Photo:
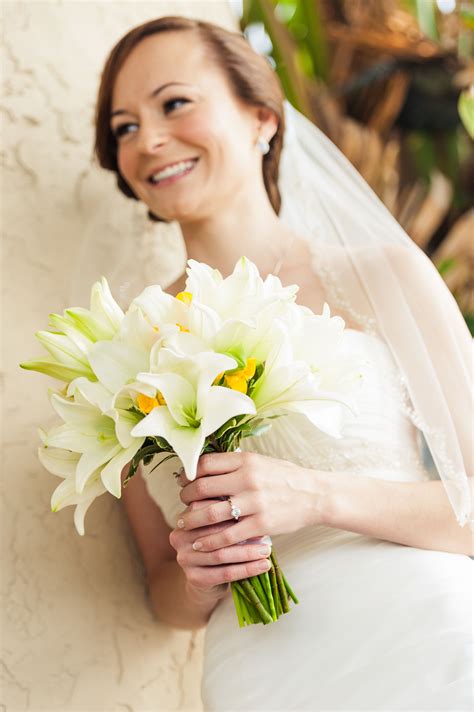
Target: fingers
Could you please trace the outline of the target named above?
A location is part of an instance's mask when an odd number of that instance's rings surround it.
[[[199,458],[196,475],[196,479],[203,476],[208,475],[226,474],[237,470],[240,466],[244,458],[248,455],[240,452],[230,452],[228,453],[210,453],[203,455]],[[180,467],[175,474],[181,486],[185,486],[191,482],[186,476],[184,468]]]
[[[217,532],[208,532],[203,529],[202,532],[198,530],[190,532],[195,538],[192,546],[195,551],[208,552],[233,545],[247,540],[252,537],[257,535],[256,530],[256,516],[249,518],[245,518],[237,523],[232,524],[224,530]]]
[[[181,547],[192,544],[198,535],[204,535],[215,534],[221,532],[227,528],[232,526],[232,522],[229,521],[202,528],[198,530],[186,531],[180,528],[173,529],[170,535],[169,540],[172,546],[177,550]],[[193,503],[193,506],[201,503]]]
[[[270,569],[271,564],[268,559],[260,559],[262,560],[224,566],[199,567],[188,569],[186,572],[187,580],[196,587],[207,589],[222,583],[227,583],[255,576]]]
[[[240,472],[235,471],[224,475],[206,476],[198,478],[192,482],[183,486],[180,492],[180,499],[184,504],[188,504],[193,501],[212,498],[217,498],[230,495],[230,496],[238,494],[245,488],[246,482]]]
[[[218,585],[235,581],[257,575],[270,568],[268,561],[271,551],[271,547],[262,545],[263,540],[271,540],[265,536],[260,540],[256,538],[252,539],[247,542],[215,551],[204,553],[193,550],[192,545],[197,531],[184,531],[180,529],[174,529],[170,536],[170,542],[177,551],[177,563],[182,567],[188,582],[196,588],[200,588],[207,591]],[[198,531],[205,535],[217,534],[231,528],[235,528],[230,521],[209,527],[204,527]],[[261,568],[262,561],[266,566]]]
[[[208,500],[205,507],[198,507],[190,505],[178,517],[177,522],[177,526],[185,530],[190,530],[227,521],[236,521],[232,514],[232,506],[228,500],[220,501],[213,500]],[[251,499],[248,496],[240,495],[238,506],[242,516],[247,516],[253,513],[254,509]],[[234,507],[237,503],[233,502]]]
[[[191,546],[184,547],[177,553],[177,561],[183,567],[200,566],[204,567],[209,566],[256,561],[269,557],[271,552],[270,546],[259,544],[249,544],[247,545],[240,544],[207,553],[202,553],[194,551]]]

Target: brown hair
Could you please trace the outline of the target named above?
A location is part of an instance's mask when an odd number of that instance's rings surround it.
[[[280,212],[281,198],[277,182],[284,130],[283,91],[279,80],[267,59],[254,51],[243,35],[229,31],[212,23],[176,16],[166,16],[145,23],[132,29],[115,45],[109,55],[102,73],[96,106],[95,125],[95,144],[94,151],[101,167],[116,173],[118,189],[128,197],[138,199],[121,175],[117,164],[117,142],[110,128],[110,116],[113,87],[119,71],[134,47],[144,38],[157,33],[169,31],[194,31],[210,49],[222,69],[226,74],[236,95],[249,105],[267,107],[277,115],[279,122],[277,131],[270,141],[270,150],[262,160],[264,184],[275,214]],[[166,222],[149,211],[148,215],[151,220]]]

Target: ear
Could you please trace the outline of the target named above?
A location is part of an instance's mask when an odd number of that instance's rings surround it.
[[[257,127],[258,135],[264,137],[269,142],[277,132],[279,123],[278,115],[270,109],[266,107],[258,107],[256,115],[257,117]]]

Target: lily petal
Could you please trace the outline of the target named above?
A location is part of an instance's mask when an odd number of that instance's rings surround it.
[[[92,288],[90,301],[91,311],[94,315],[99,316],[104,322],[108,323],[113,331],[116,333],[125,314],[112,296],[106,277],[102,277],[100,281],[95,283]]]
[[[143,420],[133,429],[132,435],[136,437],[144,435],[154,435],[162,437],[168,442],[181,460],[187,476],[190,480],[195,479],[198,459],[201,453],[205,439],[204,433],[202,427],[195,428],[179,426],[165,407],[157,407]]]
[[[201,405],[203,414],[201,424],[205,437],[214,432],[226,422],[237,415],[248,414],[256,414],[256,408],[254,403],[251,398],[241,392],[218,386],[215,386],[210,388],[205,397],[205,403],[198,405],[198,413],[199,415]]]
[[[102,413],[111,408],[113,400],[113,395],[104,385],[99,382],[91,382],[88,378],[80,377],[73,380],[69,385],[67,391],[67,395],[70,397],[74,395],[79,391],[85,398],[88,402],[99,408]]]
[[[82,453],[90,450],[94,448],[97,441],[97,432],[92,432],[87,434],[79,432],[77,428],[64,424],[48,431],[45,443],[46,447],[52,447],[63,448],[78,453]]]
[[[144,442],[144,439],[135,439],[132,445],[115,455],[101,471],[101,480],[106,489],[117,498],[121,498],[121,473],[123,469],[131,460]]]
[[[66,366],[58,363],[54,360],[48,358],[28,361],[20,363],[20,367],[26,370],[30,370],[39,372],[56,379],[68,383],[72,380],[78,377],[83,376],[96,380],[95,375],[90,367],[82,365],[78,362],[76,367]]]
[[[149,353],[143,349],[116,341],[102,341],[95,344],[92,348],[89,357],[91,367],[101,383],[111,392],[115,393],[130,380],[135,380],[138,371],[146,371],[149,366]]]
[[[150,385],[155,386],[157,390],[161,391],[171,414],[176,422],[180,425],[187,427],[189,423],[183,411],[184,408],[194,412],[196,408],[196,399],[195,392],[190,383],[183,377],[175,373],[152,374],[140,373],[137,378]]]
[[[95,448],[83,453],[77,465],[75,481],[76,489],[78,493],[82,493],[87,482],[96,469],[97,469],[109,461],[122,450],[121,446],[114,440],[108,442],[97,444]]]
[[[63,478],[74,477],[77,465],[81,455],[61,448],[43,447],[38,447],[38,456],[43,467],[52,474]]]

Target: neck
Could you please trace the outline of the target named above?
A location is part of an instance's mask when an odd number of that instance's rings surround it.
[[[201,218],[180,223],[186,247],[188,259],[192,259],[209,264],[220,271],[225,276],[231,273],[237,261],[241,256],[245,256],[255,263],[263,277],[273,271],[284,251],[290,235],[290,230],[284,226],[274,211],[262,184],[262,192],[245,190],[235,195],[221,207],[214,205],[209,213]]]

